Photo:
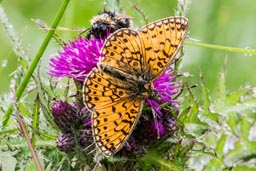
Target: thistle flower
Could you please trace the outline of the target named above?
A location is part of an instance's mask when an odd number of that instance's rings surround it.
[[[87,74],[91,71],[93,67],[95,67],[98,61],[99,57],[101,57],[102,56],[100,52],[101,47],[103,46],[104,40],[100,39],[96,39],[90,40],[85,38],[79,37],[74,41],[72,42],[70,41],[68,45],[64,46],[63,47],[63,51],[59,52],[55,57],[50,59],[50,68],[49,75],[56,77],[66,77],[73,78],[79,81],[84,81],[85,78]]]
[[[168,102],[173,104],[177,103],[176,101],[172,99],[172,95],[176,94],[176,89],[180,87],[174,84],[173,80],[177,77],[172,75],[176,72],[175,71],[171,71],[171,67],[167,68],[165,72],[157,79],[156,80],[153,84],[155,88],[160,96],[160,102],[165,103],[163,102]]]
[[[167,128],[168,134],[172,135],[177,129],[177,122],[174,118],[169,116],[168,118],[164,120],[164,123],[166,130]]]
[[[162,122],[163,121],[154,120],[150,120],[141,122],[141,124],[138,131],[141,136],[142,136],[143,140],[148,141],[149,141],[161,138],[162,137],[165,135],[166,135],[166,129]]]
[[[53,101],[52,104],[52,108],[51,106],[53,118],[55,122],[62,132],[69,132],[72,128],[76,127],[76,122],[78,119],[76,113],[76,108],[72,105],[69,104],[69,103],[61,101]]]
[[[72,150],[74,148],[75,144],[75,139],[73,135],[74,134],[68,133],[63,133],[59,135],[57,139],[56,144],[57,148],[59,148],[59,150],[66,152],[68,152]]]
[[[86,147],[92,144],[93,143],[92,132],[91,126],[86,128],[85,128],[81,130],[79,130],[78,134],[79,142],[80,146],[85,147]]]
[[[153,122],[151,126],[151,127],[153,134],[157,135],[158,140],[159,138],[164,136],[166,133],[166,129],[161,121],[159,121],[155,119],[154,121],[153,119]]]
[[[60,101],[53,101],[52,104],[52,112],[53,118],[55,122],[60,129],[63,133],[71,132],[78,129],[86,127],[91,126],[91,121],[89,112],[87,108],[85,107],[80,110],[75,104],[72,104],[72,105],[66,102]]]
[[[160,77],[153,82],[153,85],[157,92],[159,97],[161,98],[157,99],[146,99],[146,101],[160,117],[162,114],[160,105],[164,103],[168,102],[172,104],[176,104],[177,103],[176,101],[172,99],[172,95],[176,94],[176,89],[180,86],[175,85],[175,84],[173,81],[176,77],[172,75],[176,72],[175,71],[171,71],[171,69],[170,67],[166,69],[166,70]]]

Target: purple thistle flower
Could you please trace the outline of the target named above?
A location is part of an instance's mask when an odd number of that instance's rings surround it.
[[[168,117],[168,118],[164,120],[164,126],[165,124],[167,131],[168,129],[168,134],[173,134],[177,129],[177,121],[172,117]]]
[[[52,108],[51,106],[53,118],[55,122],[62,132],[68,132],[73,128],[77,125],[75,124],[78,118],[77,117],[76,112],[76,108],[68,103],[67,102],[59,101],[53,101],[52,104]]]
[[[160,139],[162,137],[166,135],[167,131],[165,126],[160,118],[158,121],[157,119],[151,120],[143,120],[143,121],[138,127],[136,134],[136,136],[138,136],[140,137],[136,138],[140,140],[136,143],[144,144],[140,142],[146,142],[146,144],[150,142],[152,140]]]
[[[96,39],[90,40],[85,38],[79,37],[74,41],[72,42],[70,41],[68,45],[64,46],[63,47],[63,51],[58,53],[55,57],[50,59],[50,68],[49,75],[56,77],[66,77],[73,78],[79,81],[84,81],[85,78],[88,73],[95,67],[97,63],[99,58],[102,57],[100,50],[104,44],[104,40],[100,39]]]
[[[91,127],[91,124],[90,113],[86,107],[85,107],[80,110],[76,104],[77,103],[72,104],[72,105],[66,102],[60,101],[54,101],[53,100],[51,110],[52,108],[52,113],[54,121],[62,132],[66,133],[68,132],[72,132],[72,130],[76,130],[85,127]]]
[[[159,98],[160,99],[151,99],[147,98],[146,101],[152,108],[152,114],[154,115],[154,119],[151,128],[153,134],[157,134],[157,136],[158,138],[163,137],[166,133],[166,129],[163,123],[162,122],[157,120],[157,116],[156,115],[160,116],[164,115],[162,114],[160,105],[164,103],[168,102],[172,104],[176,104],[177,103],[176,101],[172,99],[172,95],[176,94],[176,89],[180,86],[175,85],[173,81],[176,77],[172,75],[176,72],[174,71],[170,71],[170,67],[166,69],[166,70],[160,77],[153,82],[153,85],[154,87],[157,91]]]
[[[62,151],[67,152],[71,151],[74,148],[75,144],[75,139],[73,135],[74,134],[68,133],[63,133],[59,135],[57,139],[56,144],[57,148]]]
[[[164,103],[168,102],[172,104],[176,104],[178,102],[172,99],[172,95],[176,94],[176,89],[180,87],[176,85],[175,85],[173,81],[176,77],[172,75],[176,72],[175,71],[171,71],[170,72],[171,68],[167,68],[165,72],[157,79],[153,82],[153,85],[157,92],[160,98],[156,100],[157,99],[146,99],[146,101],[159,116],[163,115],[162,114],[160,105]]]
[[[85,147],[86,147],[93,143],[92,131],[91,127],[87,127],[89,128],[85,128],[78,131],[78,135],[79,141],[80,146]]]
[[[155,81],[154,82],[153,84],[155,88],[160,96],[161,99],[159,100],[162,102],[168,102],[173,104],[174,103],[178,103],[174,100],[173,100],[171,96],[175,94],[176,94],[176,89],[180,87],[176,85],[175,86],[173,80],[177,77],[172,75],[176,72],[175,71],[171,71],[171,68],[167,68],[165,72]]]
[[[151,127],[153,134],[155,134],[158,139],[162,137],[166,134],[166,129],[163,124],[163,123],[155,119],[152,124],[152,127]]]

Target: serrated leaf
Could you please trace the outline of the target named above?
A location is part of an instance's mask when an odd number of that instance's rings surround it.
[[[239,141],[235,143],[235,147],[233,151],[232,149],[225,157],[225,163],[229,166],[231,166],[235,164],[236,162],[245,160],[245,161],[252,156],[256,156],[256,142],[250,143],[250,145],[248,144],[244,144]]]
[[[31,141],[33,148],[35,145],[35,130],[38,130],[39,118],[39,109],[40,107],[39,98],[38,94],[37,94],[34,106],[32,118],[32,128],[33,128]]]
[[[204,81],[202,73],[200,73],[200,77],[202,90],[203,94],[203,100],[204,104],[203,106],[203,110],[206,111],[209,109],[211,103],[209,97],[208,89],[207,89],[205,81]]]
[[[186,108],[186,110],[182,112],[180,116],[179,115],[179,120],[184,124],[186,129],[190,130],[189,132],[194,134],[201,135],[203,131],[208,125],[207,123],[203,122],[198,118],[199,114],[199,107],[197,102],[192,92],[188,86],[187,87],[189,95],[190,104],[188,108]],[[181,117],[181,121],[180,119]]]
[[[225,80],[225,65],[224,65],[220,73],[219,74],[218,80],[217,93],[217,100],[219,104],[225,104],[226,97],[226,93]]]
[[[227,95],[226,102],[227,105],[234,105],[240,102],[242,96],[247,94],[247,93],[249,90],[245,88],[241,88],[241,89],[236,91],[232,93]]]
[[[248,142],[248,140],[250,128],[252,125],[253,124],[249,122],[249,118],[246,116],[245,116],[241,118],[240,127],[240,140],[244,142]]]
[[[227,139],[227,135],[226,134],[222,134],[218,142],[217,143],[215,150],[218,156],[218,158],[221,158],[221,160],[224,154],[223,153],[224,149],[224,145],[225,145]]]
[[[206,171],[213,171],[222,170],[224,167],[221,162],[220,162],[218,158],[212,158],[204,168],[203,170]]]
[[[25,106],[22,102],[18,102],[18,106],[20,113],[21,111],[22,116],[27,117],[29,117],[30,119],[31,115],[31,114],[28,110],[27,106]]]
[[[210,100],[208,91],[205,81],[204,81],[202,73],[200,73],[201,87],[202,87],[203,95],[203,105],[202,109],[201,116],[205,118],[203,119],[209,119],[215,122],[217,122],[219,119],[219,117],[217,113],[211,113],[209,109],[211,105],[211,101]]]
[[[231,129],[233,134],[235,134],[236,136],[237,132],[236,134],[237,125],[238,125],[241,118],[241,117],[238,113],[234,112],[230,112],[229,114],[230,118],[229,116],[227,120],[226,121],[226,122]]]
[[[181,113],[178,118],[178,121],[181,123],[183,123],[187,117],[189,113],[191,106],[188,106],[188,107],[184,109]]]
[[[155,165],[159,167],[159,171],[164,171],[168,170],[175,171],[180,171],[184,169],[182,168],[178,165],[176,164],[178,163],[174,163],[162,158],[155,153],[155,152],[151,150],[142,158],[141,159],[143,162],[145,166],[144,165],[144,169],[147,168],[152,168],[152,165]]]
[[[234,166],[233,168],[232,166],[232,171],[256,171],[256,168],[252,168],[245,166]]]
[[[105,158],[110,162],[112,163],[125,161],[126,159],[122,157],[117,157],[119,156],[115,157],[117,156],[113,156]]]
[[[232,112],[236,112],[241,113],[245,111],[246,110],[251,110],[256,109],[256,98],[248,96],[248,94],[252,94],[251,90],[249,89],[243,89],[236,91],[229,95],[227,95],[226,101],[221,104],[218,103],[220,102],[216,102],[214,105],[214,111],[221,114],[226,114]],[[245,100],[241,100],[242,96]]]

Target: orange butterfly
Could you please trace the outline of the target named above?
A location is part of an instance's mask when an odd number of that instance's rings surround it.
[[[138,32],[131,29],[121,29],[113,33],[106,41],[101,51],[105,57],[101,58],[98,66],[91,71],[85,80],[83,88],[84,98],[85,105],[92,111],[92,121],[93,137],[96,144],[103,154],[107,156],[113,155],[121,149],[133,131],[139,118],[140,118],[145,99],[154,97],[157,93],[152,84],[165,70],[170,64],[182,45],[187,34],[188,28],[188,22],[186,18],[182,17],[170,17],[153,22],[141,28]]]

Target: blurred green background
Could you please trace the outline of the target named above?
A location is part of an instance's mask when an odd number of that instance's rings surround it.
[[[221,0],[205,0],[207,1],[192,0],[187,14],[190,24],[189,33],[189,37],[196,39],[203,43],[213,44],[243,48],[256,49],[256,6],[254,0],[229,0],[225,1]],[[229,90],[233,90],[237,89],[242,85],[249,83],[254,86],[256,85],[256,76],[255,72],[256,60],[256,56],[252,56],[247,54],[234,53],[213,49],[209,49],[196,46],[189,46],[185,45],[185,55],[182,64],[182,71],[191,73],[192,77],[187,78],[190,85],[199,83],[199,73],[202,72],[212,95],[216,89],[218,73],[223,65],[226,57],[227,57],[226,71],[227,75],[227,86]],[[30,18],[36,19],[38,18],[50,25],[62,1],[58,0],[50,1],[52,0],[32,0],[3,0],[1,4],[4,8],[28,55],[33,58],[40,46],[46,34],[35,25]],[[132,16],[134,21],[134,26],[139,27],[143,25],[143,18],[133,7],[134,4],[143,11],[150,21],[152,21],[166,17],[175,15],[175,11],[177,4],[177,0],[162,0],[152,1],[142,0],[132,1],[121,1],[121,7],[126,14]],[[103,1],[95,0],[72,0],[61,22],[60,26],[70,28],[88,28],[90,25],[89,20],[100,11],[103,11]],[[13,50],[9,39],[1,24],[0,29],[0,81],[1,85],[0,90],[0,94],[8,92],[11,78],[10,74],[18,67],[17,58]],[[46,50],[42,59],[42,68],[47,74],[49,58],[55,54],[62,48],[52,41]],[[57,31],[66,40],[72,39],[79,34],[79,32],[63,31]],[[200,86],[192,90],[199,94],[201,94]]]

